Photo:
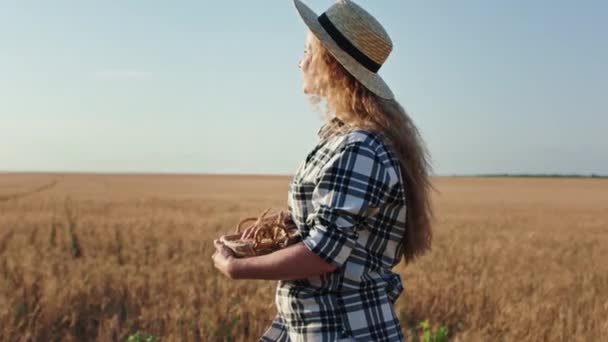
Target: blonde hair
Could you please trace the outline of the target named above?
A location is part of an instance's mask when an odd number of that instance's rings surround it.
[[[313,104],[318,105],[321,101],[325,102],[328,114],[332,113],[339,119],[350,126],[378,133],[380,137],[387,137],[385,143],[400,162],[400,168],[404,184],[405,198],[407,206],[407,230],[402,242],[406,264],[411,262],[431,249],[433,212],[431,201],[431,189],[433,189],[430,178],[431,170],[430,157],[420,133],[401,105],[395,100],[381,99],[366,88],[348,72],[344,68],[329,52],[314,35],[310,34],[308,44],[311,59],[307,67],[305,77],[313,91],[309,95]]]

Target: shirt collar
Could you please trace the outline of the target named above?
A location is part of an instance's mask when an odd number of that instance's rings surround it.
[[[320,139],[325,139],[329,137],[334,134],[345,131],[349,127],[345,123],[338,118],[334,117],[328,122],[323,125],[319,130],[317,134]]]

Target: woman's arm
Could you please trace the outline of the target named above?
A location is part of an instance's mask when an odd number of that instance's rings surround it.
[[[303,242],[267,255],[243,259],[234,258],[230,250],[218,241],[215,242],[217,251],[213,257],[216,268],[230,278],[247,279],[290,280],[304,278],[330,272],[343,266],[349,258],[358,238],[357,225],[361,220],[383,206],[394,184],[386,166],[379,156],[376,146],[370,139],[349,142],[323,166],[313,193],[311,202],[313,210],[306,218],[306,223],[310,229]]]
[[[222,245],[220,241],[215,241],[215,246],[217,251],[213,258],[215,263],[215,266],[227,276],[233,279],[252,279],[275,280],[292,280],[305,278],[322,274],[334,271],[337,267],[326,262],[302,243],[299,243],[266,255],[241,259],[233,257],[231,253],[226,246]]]

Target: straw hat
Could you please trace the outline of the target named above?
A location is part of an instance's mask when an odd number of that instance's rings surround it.
[[[370,14],[352,1],[346,0],[339,0],[324,13],[320,17],[300,0],[294,0],[295,5],[305,24],[344,68],[368,89],[382,98],[390,99],[394,97],[389,87],[377,73],[388,57],[393,47],[391,39],[380,23]]]

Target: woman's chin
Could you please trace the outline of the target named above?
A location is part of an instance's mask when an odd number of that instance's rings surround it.
[[[318,93],[309,87],[305,86],[303,88],[303,93],[307,95],[312,95],[310,96],[318,95]]]

